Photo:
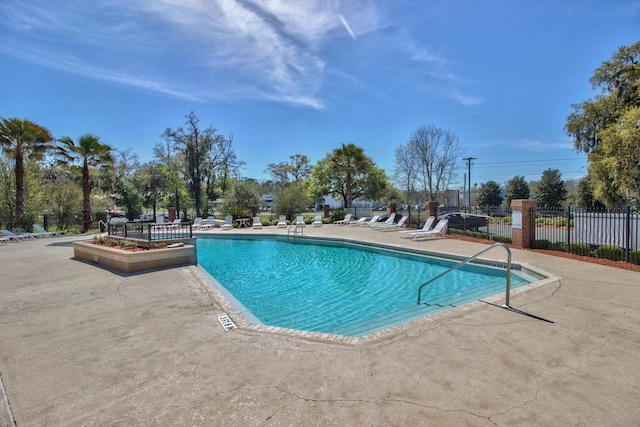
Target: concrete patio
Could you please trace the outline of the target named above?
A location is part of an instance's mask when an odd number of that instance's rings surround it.
[[[347,343],[267,332],[243,326],[244,322],[230,314],[241,328],[225,333],[215,316],[227,309],[197,267],[185,267],[134,275],[122,275],[73,259],[72,236],[0,245],[0,426],[106,425],[307,426],[502,425],[637,425],[640,415],[640,277],[639,273],[525,251],[514,250],[514,262],[532,265],[560,278],[511,296],[511,306],[546,321],[481,302],[404,325],[376,338]],[[447,239],[410,243],[393,233],[327,225],[319,228],[306,227],[305,235],[333,236],[470,256],[487,245]],[[261,230],[208,231],[202,234],[286,234],[286,230],[266,226]],[[486,258],[505,259],[504,251],[491,251]]]

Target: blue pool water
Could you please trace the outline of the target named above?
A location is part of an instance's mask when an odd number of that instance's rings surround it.
[[[244,307],[239,307],[252,320],[268,325],[302,330],[359,336],[435,312],[499,293],[505,293],[506,270],[469,265],[454,271],[423,289],[422,300],[425,304],[417,305],[417,290],[421,284],[452,266],[455,262],[447,260],[353,244],[317,240],[299,239],[292,241],[280,238],[235,237],[231,238],[197,238],[198,262],[225,290]],[[511,288],[521,286],[533,281],[512,272]]]

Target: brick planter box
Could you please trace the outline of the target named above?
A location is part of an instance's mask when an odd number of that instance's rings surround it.
[[[130,274],[148,270],[158,269],[197,264],[197,252],[194,238],[183,246],[174,248],[168,248],[148,250],[134,252],[110,247],[89,242],[74,242],[73,245],[75,258],[106,266],[121,272]]]

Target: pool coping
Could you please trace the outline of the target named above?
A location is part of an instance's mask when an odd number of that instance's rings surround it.
[[[201,285],[220,306],[224,313],[230,317],[238,328],[248,331],[263,332],[318,342],[349,345],[357,345],[395,337],[405,334],[416,326],[430,323],[459,315],[459,313],[478,309],[488,304],[509,308],[500,302],[505,298],[504,294],[499,294],[477,300],[449,309],[404,322],[363,336],[357,337],[319,332],[300,330],[254,323],[219,289],[225,287],[198,264],[194,269]],[[310,240],[320,240],[346,243],[440,258],[456,261],[461,261],[469,257],[446,252],[438,252],[394,245],[343,238],[320,236],[299,236],[295,239]],[[539,279],[532,283],[510,290],[511,296],[526,292],[532,289],[561,281],[559,277],[527,263],[512,262],[511,268]],[[291,239],[286,235],[271,233],[249,234],[201,235],[207,238],[220,238],[237,237],[257,239],[266,238]],[[499,268],[506,268],[507,262],[485,258],[477,258],[469,263]]]

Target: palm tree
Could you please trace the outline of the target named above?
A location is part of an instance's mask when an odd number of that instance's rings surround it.
[[[14,225],[16,229],[22,228],[22,218],[24,214],[25,207],[24,186],[24,173],[25,175],[24,163],[25,159],[41,161],[48,150],[53,149],[53,144],[54,138],[49,130],[27,119],[12,118],[8,119],[2,118],[0,121],[0,145],[5,154],[15,160],[15,166],[14,168],[16,185],[15,198],[15,214]]]
[[[353,193],[352,189],[354,176],[359,172],[371,166],[371,160],[364,154],[364,150],[352,143],[347,145],[343,143],[341,147],[334,150],[331,156],[331,163],[335,172],[345,176],[346,198],[346,207],[350,208],[352,203]]]
[[[62,137],[58,140],[61,145],[57,146],[57,151],[62,163],[72,167],[76,163],[81,163],[83,195],[83,230],[86,231],[92,229],[92,220],[90,198],[91,192],[90,169],[102,165],[109,165],[113,164],[114,160],[111,154],[113,148],[106,144],[101,143],[99,137],[91,134],[85,134],[78,139],[77,143],[67,136]]]

